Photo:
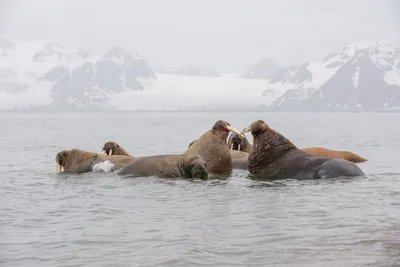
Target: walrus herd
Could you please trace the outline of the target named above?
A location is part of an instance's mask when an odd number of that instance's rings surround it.
[[[320,179],[340,177],[352,177],[365,175],[356,163],[363,162],[367,159],[348,151],[332,150],[320,147],[298,148],[289,140],[271,127],[264,120],[257,120],[241,131],[237,130],[224,120],[218,120],[212,127],[197,139],[190,143],[186,150],[179,154],[169,154],[135,157],[128,153],[121,145],[111,141],[104,144],[100,153],[86,151],[75,148],[61,151],[56,155],[56,173],[63,171],[69,173],[82,173],[94,171],[98,165],[106,163],[111,166],[109,171],[117,171],[118,175],[138,177],[149,176],[154,176],[166,178],[172,178],[176,177],[206,179],[212,174],[230,174],[233,169],[247,170],[251,176],[264,179]],[[253,145],[244,135],[250,131],[253,138]]]

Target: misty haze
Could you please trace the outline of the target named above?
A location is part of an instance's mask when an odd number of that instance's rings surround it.
[[[186,1],[182,0],[112,1],[1,0],[0,5],[0,138],[2,152],[0,156],[1,193],[4,205],[0,210],[0,266],[336,266],[400,266],[400,226],[398,213],[400,172],[397,154],[400,148],[400,2],[394,0],[318,1],[220,0]]]

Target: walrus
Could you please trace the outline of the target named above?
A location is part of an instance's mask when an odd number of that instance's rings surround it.
[[[252,145],[246,137],[247,136],[241,135],[236,134],[238,133],[231,133],[228,138],[227,143],[228,147],[230,150],[241,151],[249,153],[251,151],[252,147]]]
[[[103,145],[102,152],[107,155],[118,155],[131,156],[124,148],[115,142],[111,141],[107,142]]]
[[[184,154],[198,154],[205,160],[206,164],[207,171],[211,173],[217,174],[228,173],[232,171],[232,159],[231,154],[226,144],[226,140],[230,131],[239,134],[241,133],[227,122],[222,120],[217,120],[219,121],[215,122],[212,128],[204,133],[187,148]]]
[[[305,152],[298,148],[291,142],[281,134],[271,128],[262,120],[253,121],[250,126],[243,129],[241,133],[251,132],[254,141],[253,148],[249,154],[248,159],[248,169],[251,174],[265,178],[283,179],[287,178],[304,180],[307,179],[319,179],[334,178],[342,176],[349,177],[361,176],[365,174],[355,163],[342,159],[323,157],[318,157]]]
[[[141,176],[156,176],[166,178],[174,178],[178,177],[208,179],[208,173],[206,169],[206,163],[200,155],[194,154],[171,154],[169,155],[159,155],[143,157],[139,157],[132,163],[124,167],[117,173],[118,175]]]
[[[86,151],[74,148],[70,150],[65,150],[58,152],[55,159],[56,161],[56,173],[61,172],[63,168],[65,172],[70,173],[80,173],[91,172],[96,164],[107,161],[107,160],[114,165],[111,170],[119,169],[130,163],[131,163],[137,159],[131,156],[115,155],[103,155],[103,154]]]
[[[305,152],[306,152],[315,156],[335,158],[339,158],[347,160],[356,163],[364,162],[368,160],[352,152],[347,151],[335,150],[319,147],[300,148]],[[237,134],[233,132],[228,139],[227,143],[229,148],[236,151],[250,152],[253,146],[248,140],[247,138]]]

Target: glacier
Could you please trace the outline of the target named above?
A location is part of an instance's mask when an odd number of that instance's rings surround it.
[[[154,70],[139,54],[118,46],[111,47],[102,55],[93,55],[91,51],[79,49],[71,45],[52,40],[20,41],[0,36],[0,110],[79,110],[138,111],[261,111],[320,111],[397,109],[400,105],[400,45],[389,41],[365,42],[345,45],[340,52],[330,54],[321,62],[308,62],[297,66],[279,67],[269,59],[262,59],[241,74],[231,73],[219,73],[212,69],[199,66],[184,66],[176,69],[162,68]]]

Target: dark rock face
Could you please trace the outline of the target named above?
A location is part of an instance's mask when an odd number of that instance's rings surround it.
[[[293,89],[287,91],[273,102],[272,109],[282,111],[336,111],[348,109],[367,110],[374,110],[400,106],[400,86],[395,84],[389,84],[385,79],[386,72],[398,69],[397,63],[400,56],[400,47],[388,44],[381,43],[377,45],[352,51],[346,50],[340,54],[331,54],[324,60],[326,69],[334,68],[338,68],[332,77],[328,79],[318,88],[307,88],[305,81],[311,81],[314,77],[307,71],[301,68],[290,68],[276,76],[270,83],[288,83],[293,84]]]
[[[266,79],[270,80],[276,76],[281,70],[281,69],[276,63],[269,59],[261,59],[253,66],[247,70],[241,75],[239,76],[240,78],[251,79]]]
[[[36,80],[39,81],[49,81],[55,83],[52,89],[53,99],[52,105],[58,107],[63,107],[73,105],[77,105],[100,104],[106,102],[111,95],[121,93],[126,90],[144,90],[137,78],[143,78],[148,79],[157,77],[153,71],[143,59],[133,55],[121,48],[117,47],[113,47],[99,60],[93,64],[87,61],[81,66],[76,68],[70,69],[64,66],[58,66],[52,69]],[[40,55],[49,55],[41,53]]]

